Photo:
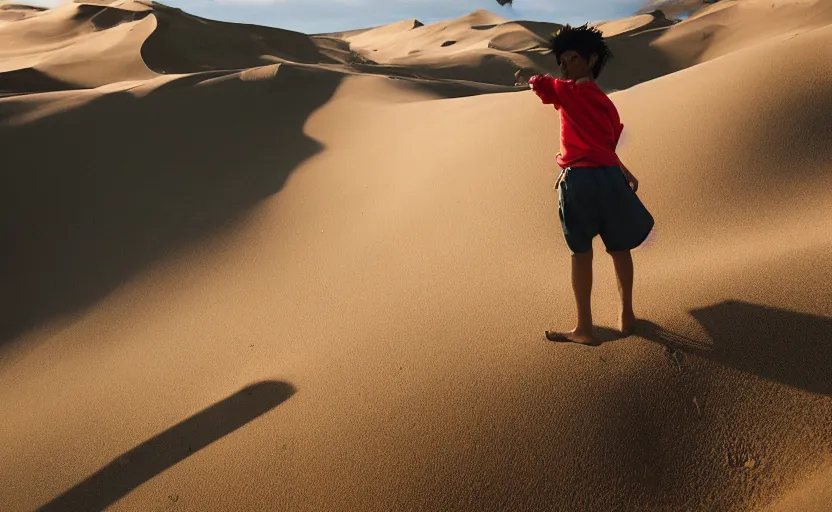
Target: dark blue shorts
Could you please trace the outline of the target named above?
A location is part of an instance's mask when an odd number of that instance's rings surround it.
[[[567,168],[558,188],[559,215],[566,244],[572,254],[588,252],[592,249],[592,241],[596,235],[600,235],[608,252],[634,249],[643,243],[654,226],[654,219],[627,182],[619,166]]]

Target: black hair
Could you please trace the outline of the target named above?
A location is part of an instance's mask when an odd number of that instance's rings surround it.
[[[585,24],[579,27],[573,27],[567,24],[552,35],[550,41],[551,47],[559,65],[562,53],[572,50],[575,51],[588,61],[592,55],[598,55],[598,60],[592,68],[594,78],[598,77],[612,55],[611,51],[604,40],[603,33],[598,29]]]

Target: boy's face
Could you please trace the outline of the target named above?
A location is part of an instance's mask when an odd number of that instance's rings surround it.
[[[589,76],[592,77],[591,62],[583,57],[577,51],[569,50],[560,55],[560,66],[562,78],[569,80],[575,80]],[[593,54],[593,61],[595,56]]]

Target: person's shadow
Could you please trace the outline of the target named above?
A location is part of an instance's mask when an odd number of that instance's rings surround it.
[[[116,458],[109,464],[40,508],[39,511],[100,511],[108,507],[150,479],[205,447],[240,428],[273,409],[293,395],[296,390],[290,383],[276,381],[264,381],[249,386],[182,421]]]
[[[832,319],[808,314],[739,301],[726,301],[708,307],[692,310],[691,314],[707,332],[710,342],[703,342],[678,334],[646,320],[639,321],[634,334],[649,340],[665,345],[673,351],[690,352],[729,367],[774,381],[824,395],[832,395]]]

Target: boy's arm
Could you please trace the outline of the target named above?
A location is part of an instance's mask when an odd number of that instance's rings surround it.
[[[544,104],[554,104],[557,108],[560,104],[555,86],[555,79],[548,75],[533,75],[529,80],[529,87],[534,91]]]
[[[624,164],[621,160],[617,155],[618,164],[622,171],[629,185],[630,185],[634,192],[636,192],[638,188],[638,181],[635,177]],[[616,132],[615,142],[616,146],[618,145],[621,135],[623,131],[624,125],[619,122],[618,124],[618,128]]]

